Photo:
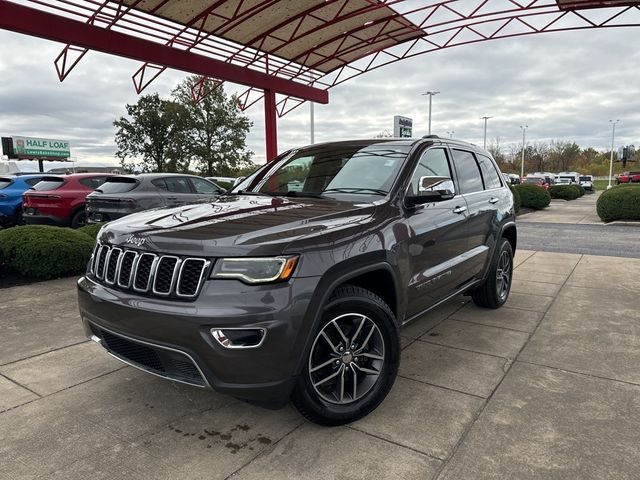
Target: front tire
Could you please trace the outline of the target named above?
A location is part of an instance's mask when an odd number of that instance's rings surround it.
[[[306,354],[304,367],[292,394],[292,402],[302,415],[312,422],[322,425],[335,426],[352,422],[367,415],[382,402],[390,390],[396,378],[400,359],[400,343],[397,324],[393,313],[382,299],[368,290],[355,286],[346,285],[338,288],[333,294],[324,309],[323,315],[310,349]]]
[[[482,286],[472,292],[472,297],[473,301],[477,306],[494,309],[500,308],[507,301],[510,291],[513,273],[513,251],[508,239],[502,238],[499,243],[495,258],[492,262],[486,281]]]

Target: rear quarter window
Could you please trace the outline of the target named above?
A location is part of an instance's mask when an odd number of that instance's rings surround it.
[[[0,190],[1,190],[9,186],[13,181],[12,179],[0,178]]]

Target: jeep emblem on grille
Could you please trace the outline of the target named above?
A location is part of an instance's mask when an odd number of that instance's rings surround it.
[[[129,235],[124,242],[126,244],[132,244],[138,246],[136,247],[140,247],[146,242],[146,238],[136,237],[138,236],[133,235]]]

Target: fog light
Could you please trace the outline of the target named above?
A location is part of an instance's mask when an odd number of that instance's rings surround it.
[[[241,328],[228,328],[220,329],[212,328],[211,333],[220,345],[226,348],[232,349],[255,348],[261,346],[266,336],[266,329],[262,328],[247,329]]]

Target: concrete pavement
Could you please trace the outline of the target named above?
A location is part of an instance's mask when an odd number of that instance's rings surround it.
[[[445,479],[640,479],[640,312],[636,307],[640,286],[635,280],[640,260],[520,250],[517,254],[513,290],[506,307],[496,311],[475,308],[465,296],[452,300],[403,329],[403,352],[399,378],[386,401],[371,415],[346,427],[324,428],[307,423],[291,408],[272,412],[215,393],[162,380],[120,364],[84,338],[77,313],[73,278],[0,291],[0,479],[219,479],[358,478]]]
[[[586,194],[582,197],[569,201],[553,199],[548,207],[542,210],[534,211],[518,217],[518,222],[564,223],[571,224],[593,224],[602,225],[603,223],[598,216],[596,212],[596,203],[601,191],[597,191],[592,194]]]

